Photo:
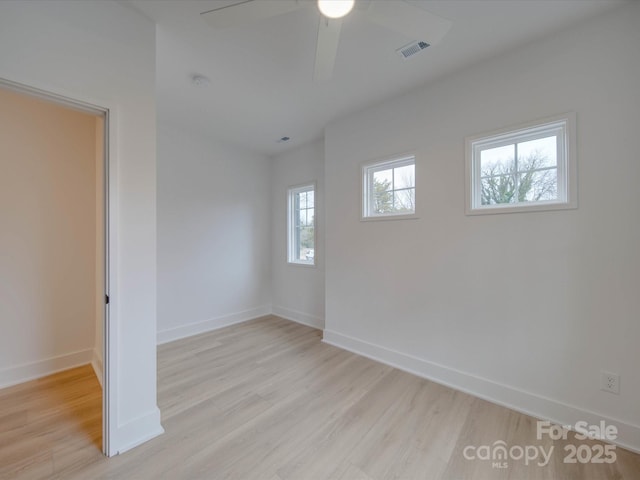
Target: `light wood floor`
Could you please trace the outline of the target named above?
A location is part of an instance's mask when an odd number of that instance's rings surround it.
[[[0,478],[51,479],[256,479],[277,480],[332,479],[336,480],[419,479],[594,479],[640,479],[640,456],[617,447],[615,464],[563,464],[565,444],[585,442],[537,440],[535,419],[321,343],[321,332],[274,317],[265,318],[164,345],[158,348],[158,398],[166,434],[126,453],[107,460],[99,453],[100,389],[90,370],[85,367],[0,391]],[[491,445],[501,439],[510,446],[540,445],[556,449],[548,466],[524,465],[524,461],[510,461],[507,469],[496,469],[487,461],[466,461],[462,453],[466,445]]]
[[[24,478],[28,479],[55,478],[55,472],[101,459],[102,391],[91,366],[87,365],[43,378],[0,390],[0,479]]]

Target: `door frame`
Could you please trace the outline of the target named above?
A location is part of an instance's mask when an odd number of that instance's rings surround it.
[[[117,428],[117,384],[118,374],[117,367],[118,337],[116,316],[117,312],[117,299],[112,294],[116,292],[117,248],[117,216],[117,167],[115,155],[116,149],[116,112],[107,102],[85,98],[79,99],[75,94],[71,95],[55,93],[50,88],[41,89],[0,77],[0,87],[103,118],[103,206],[104,248],[103,254],[105,301],[103,312],[102,383],[102,451],[107,456],[117,455],[115,440]]]

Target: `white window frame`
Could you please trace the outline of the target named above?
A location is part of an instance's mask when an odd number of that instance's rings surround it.
[[[317,194],[316,181],[290,187],[287,189],[287,260],[288,264],[293,265],[311,267],[316,267],[317,249]],[[314,232],[314,256],[313,260],[300,260],[296,258],[296,241],[297,237],[295,227],[296,220],[295,195],[310,191],[314,191],[314,206],[313,204],[314,214],[313,224]]]
[[[417,160],[415,153],[410,152],[381,160],[379,159],[361,164],[361,221],[399,220],[402,219],[417,219]],[[378,171],[392,169],[402,167],[408,165],[414,165],[414,213],[396,213],[392,212],[386,213],[375,213],[373,206],[374,199],[371,193],[373,190],[373,174]]]
[[[572,209],[577,208],[576,118],[576,114],[572,112],[487,133],[465,138],[465,155],[466,197],[465,214],[470,215],[476,215]],[[557,137],[557,172],[558,184],[557,188],[558,198],[554,200],[531,202],[522,202],[510,204],[481,205],[481,176],[480,153],[484,150],[549,136],[554,133]]]

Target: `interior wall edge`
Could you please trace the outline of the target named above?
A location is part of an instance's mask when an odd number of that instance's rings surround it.
[[[288,308],[274,305],[272,308],[272,314],[290,321],[321,330],[323,330],[325,325],[325,319],[311,314]]]

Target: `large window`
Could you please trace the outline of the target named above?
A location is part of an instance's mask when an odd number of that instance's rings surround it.
[[[296,187],[293,187],[288,190],[288,262],[296,264],[309,265],[315,265],[315,184],[309,184]]]
[[[377,219],[415,216],[415,200],[416,196],[415,179],[415,156],[405,156],[403,157],[367,164],[362,167],[363,197],[363,204],[362,215],[363,219]]]
[[[525,126],[467,139],[467,171],[468,191],[467,214],[490,213],[505,213],[517,211],[574,208],[576,204],[575,185],[574,132],[574,115],[566,115]]]

